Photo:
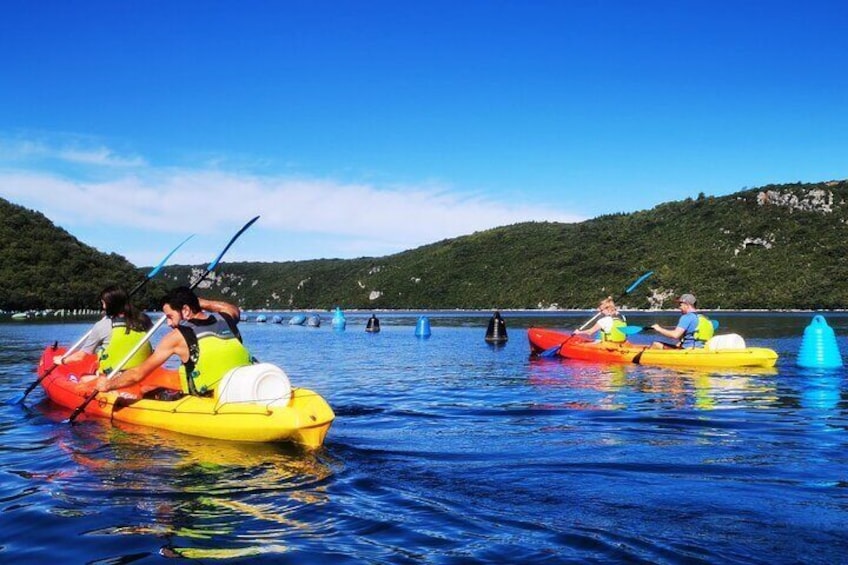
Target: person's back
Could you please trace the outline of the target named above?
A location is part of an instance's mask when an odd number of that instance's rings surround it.
[[[132,304],[129,296],[124,290],[117,287],[107,287],[101,294],[101,299],[111,324],[111,331],[108,339],[104,343],[99,355],[98,371],[105,374],[111,373],[113,369],[127,357],[145,337],[146,333],[152,326],[149,317],[135,308]],[[121,368],[128,369],[138,366],[152,354],[152,347],[147,340]]]
[[[105,316],[94,325],[80,346],[79,350],[63,356],[58,356],[53,361],[58,364],[78,361],[90,354],[97,355],[97,373],[108,374],[141,342],[152,325],[148,316],[137,309],[131,303],[129,294],[118,286],[108,286],[101,291],[99,299]],[[131,368],[139,365],[152,354],[152,347],[146,342],[129,360],[122,368]]]
[[[183,322],[177,329],[181,332],[189,347],[190,357],[180,368],[180,378],[184,392],[197,395],[203,395],[214,389],[227,372],[234,368],[251,364],[251,356],[240,340],[233,320],[228,318],[227,314],[209,315],[203,320],[190,319]]]
[[[127,319],[123,317],[110,318],[111,328],[111,333],[109,341],[101,351],[98,357],[98,371],[107,375],[132,352],[144,338],[147,331],[153,326],[146,314],[140,314],[146,322],[135,327],[144,329],[133,329],[133,325],[129,323]],[[144,342],[122,366],[123,369],[137,367],[152,354],[153,349],[149,341]]]

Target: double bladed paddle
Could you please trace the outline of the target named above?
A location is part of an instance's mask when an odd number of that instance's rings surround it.
[[[207,275],[215,269],[220,260],[238,238],[255,222],[259,219],[258,215],[244,225],[231,239],[225,247],[219,254],[207,267],[203,274],[193,282],[189,288],[194,289],[204,280]],[[152,336],[166,320],[166,316],[162,316],[139,342],[111,372],[110,377],[117,374],[132,358],[143,345],[149,341]],[[68,419],[68,423],[73,423],[77,418],[85,409],[90,402],[97,396],[98,390],[95,388],[73,412]]]

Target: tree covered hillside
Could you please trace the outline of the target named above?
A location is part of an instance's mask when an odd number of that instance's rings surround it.
[[[702,197],[664,204],[647,211],[604,216],[578,224],[528,223],[502,227],[440,242],[387,257],[274,263],[232,263],[224,265],[208,292],[254,308],[398,308],[589,308],[606,294],[617,295],[642,273],[650,270],[656,273],[625,301],[629,307],[673,307],[672,297],[682,292],[695,292],[703,308],[843,308],[848,306],[848,267],[842,259],[848,235],[848,181],[767,186],[722,197]],[[187,280],[189,267],[168,269],[172,281]]]
[[[203,296],[225,298],[246,308],[299,309],[359,308],[364,309],[441,308],[585,308],[594,306],[602,296],[619,294],[640,275],[650,270],[656,273],[624,301],[629,308],[673,307],[673,296],[682,292],[696,293],[703,308],[797,308],[828,309],[848,307],[848,266],[843,258],[848,238],[848,181],[767,186],[720,197],[702,197],[663,204],[650,210],[604,216],[577,224],[533,222],[501,227],[439,242],[386,257],[262,263],[225,263],[200,287]],[[116,281],[131,286],[142,279],[147,268],[133,272],[130,265],[118,255],[105,255],[87,247],[38,214],[2,201],[0,255],[3,259],[0,277],[0,309],[90,307],[105,281]],[[141,303],[149,307],[165,287],[188,283],[202,271],[204,266],[174,266],[165,268]]]
[[[41,214],[0,199],[0,310],[21,310],[51,308],[99,308],[97,301],[99,293],[106,284],[134,285],[141,280],[137,269],[123,257],[115,254],[107,255],[82,243],[62,229],[57,227]]]

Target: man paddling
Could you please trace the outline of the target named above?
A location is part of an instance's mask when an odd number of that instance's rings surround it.
[[[119,373],[111,378],[101,377],[96,385],[98,391],[104,392],[129,386],[140,382],[175,354],[182,363],[179,373],[183,393],[201,396],[210,395],[214,388],[227,372],[234,368],[251,364],[251,355],[241,342],[237,324],[240,319],[240,308],[227,302],[199,299],[189,287],[179,287],[169,292],[162,300],[162,310],[172,331],[164,337],[147,360],[137,367]]]
[[[653,330],[662,335],[675,341],[674,345],[661,342],[654,342],[651,348],[665,348],[669,347],[688,348],[703,347],[705,342],[713,336],[714,327],[707,317],[698,313],[696,307],[696,298],[693,294],[687,293],[681,295],[677,300],[681,313],[675,328],[671,329],[664,328],[657,324],[650,326]]]

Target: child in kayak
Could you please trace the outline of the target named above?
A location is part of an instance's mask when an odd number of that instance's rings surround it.
[[[585,335],[590,336],[600,331],[600,342],[623,343],[626,339],[626,334],[620,329],[626,325],[626,321],[624,317],[618,310],[612,297],[610,296],[601,301],[598,308],[599,312],[603,315],[592,327],[584,330],[574,330],[573,335]]]

